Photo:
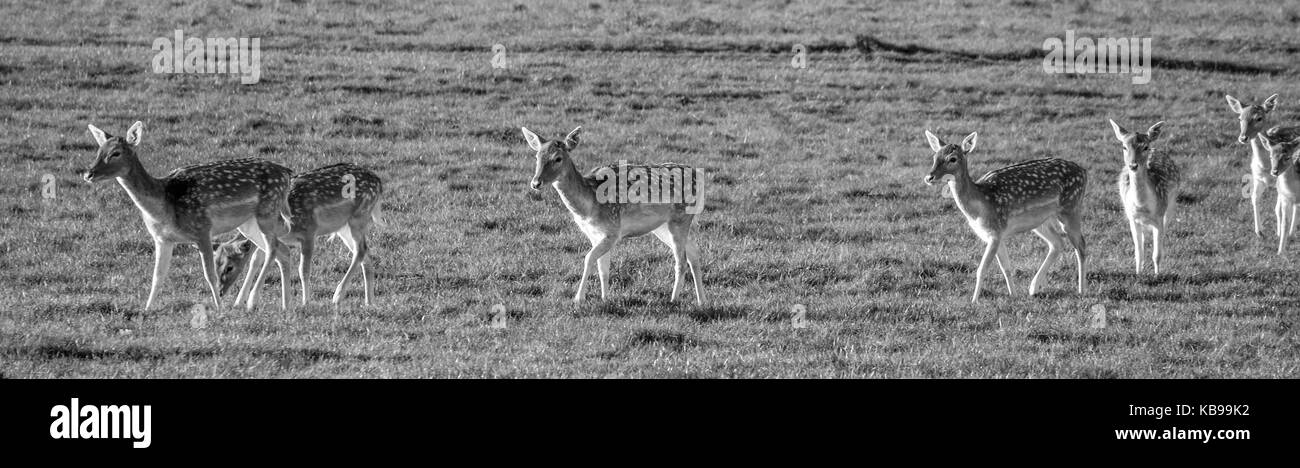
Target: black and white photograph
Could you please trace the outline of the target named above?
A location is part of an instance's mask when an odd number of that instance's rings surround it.
[[[774,379],[1075,380],[1293,380],[1300,376],[1300,238],[1294,235],[1300,195],[1300,4],[1294,1],[630,1],[109,0],[13,1],[0,4],[0,128],[5,136],[0,272],[0,378],[43,380]],[[50,438],[86,436],[81,406],[113,403],[86,397],[50,409]],[[1135,401],[1116,411],[1148,421],[1187,413],[1173,400]],[[1208,439],[1250,439],[1250,433],[1206,431]],[[1231,394],[1217,411],[1240,412]]]

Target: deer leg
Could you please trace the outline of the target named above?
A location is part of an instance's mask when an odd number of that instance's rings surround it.
[[[1280,199],[1275,203],[1274,212],[1275,218],[1277,222],[1275,224],[1275,234],[1280,237],[1281,233],[1279,229],[1281,224],[1281,209],[1280,205],[1282,201]]]
[[[612,254],[612,252],[599,257],[597,261],[598,272],[602,301],[607,298],[609,272],[609,268]]]
[[[1135,271],[1136,275],[1141,273],[1144,254],[1145,242],[1144,227],[1138,224],[1136,220],[1131,218],[1129,222],[1131,234],[1134,246]]]
[[[314,252],[314,245],[315,237],[307,234],[300,242],[300,254],[298,268],[300,287],[302,296],[301,303],[304,306],[308,304],[310,296],[310,276]]]
[[[354,243],[357,247],[358,255],[358,265],[360,269],[364,295],[363,301],[363,305],[370,306],[374,282],[373,273],[367,269],[368,252],[369,248],[368,239],[369,224],[371,219],[368,215],[364,217],[354,218],[349,222],[349,226]]]
[[[670,302],[676,302],[685,279],[685,265],[686,261],[684,247],[680,244],[680,240],[675,237],[667,223],[652,231],[656,237],[668,246],[671,250],[674,260],[674,278],[672,290],[670,297]]]
[[[1282,225],[1279,228],[1285,241],[1279,250],[1279,255],[1283,255],[1287,245],[1289,245],[1289,239],[1293,233],[1296,214],[1295,205],[1288,203],[1282,206],[1281,210],[1283,217]]]
[[[280,305],[282,310],[288,310],[289,296],[289,286],[290,278],[286,275],[286,271],[284,267],[284,261],[280,258],[283,254],[285,247],[282,243],[278,250],[281,254],[276,256],[275,261],[277,269],[281,279],[281,301]]]
[[[617,242],[617,239],[610,237],[606,237],[598,240],[593,240],[593,246],[585,258],[582,275],[579,284],[577,292],[574,298],[574,303],[581,303],[586,291],[586,280],[599,258],[603,256],[611,250]]]
[[[253,282],[256,276],[258,261],[265,261],[266,246],[264,240],[264,236],[255,218],[251,219],[244,224],[236,228],[243,236],[254,244],[256,248],[251,253],[246,271],[244,280],[238,293],[234,305],[244,304],[253,288]]]
[[[216,267],[213,249],[209,235],[201,235],[197,243],[198,250],[202,264],[204,278],[208,285],[216,308],[220,310],[220,303],[218,291]]]
[[[1276,231],[1279,237],[1278,250],[1278,255],[1283,255],[1286,247],[1288,243],[1287,228],[1289,224],[1287,217],[1288,208],[1282,196],[1279,195],[1277,202],[1275,206],[1275,211],[1277,219],[1277,227]]]
[[[253,310],[259,297],[260,288],[264,282],[271,263],[278,254],[278,248],[279,241],[263,232],[259,232],[260,241],[259,243],[264,249],[265,257],[258,271],[257,276],[250,290],[246,306],[246,310]]]
[[[1065,222],[1061,223],[1061,226],[1064,230],[1070,242],[1075,249],[1077,265],[1077,271],[1078,293],[1082,295],[1086,288],[1086,242],[1083,231],[1082,221],[1080,217],[1077,213],[1073,213],[1066,216]]]
[[[234,304],[238,305],[244,302],[251,287],[255,274],[254,270],[257,263],[263,254],[260,248],[254,248],[249,257],[248,266],[245,273],[245,277],[238,292]]]
[[[338,231],[339,237],[344,243],[352,254],[352,260],[343,278],[339,283],[332,298],[332,303],[337,305],[341,300],[346,283],[358,272],[361,261],[364,257],[366,248],[362,239],[358,238],[350,226]]]
[[[288,298],[289,278],[285,275],[284,262],[282,258],[287,247],[278,239],[282,236],[287,235],[288,227],[279,212],[266,215],[260,215],[254,220],[264,239],[267,249],[267,259],[263,264],[261,276],[265,276],[271,261],[274,260],[280,276],[280,286],[281,298],[280,305],[282,311],[288,311]]]
[[[1060,235],[1049,226],[1044,225],[1034,230],[1034,233],[1047,242],[1049,249],[1047,255],[1042,264],[1031,281],[1029,292],[1031,296],[1037,294],[1042,279],[1050,267],[1055,263],[1059,256],[1063,244],[1063,240]]]
[[[353,254],[351,263],[344,277],[337,287],[332,300],[333,304],[337,305],[340,301],[343,295],[344,289],[346,284],[360,269],[361,262],[367,252],[367,248],[363,240],[357,239],[356,249]]]
[[[1005,250],[1000,247],[995,258],[1000,271],[1004,277],[1008,291],[1009,296],[1013,294],[1013,290],[1011,282],[1011,276],[1005,267],[1011,264]],[[1014,268],[1012,268],[1012,273],[1014,273]]]
[[[1257,174],[1254,174],[1251,183],[1251,202],[1255,233],[1257,237],[1262,238],[1262,231],[1259,218],[1259,197],[1261,189],[1261,176]]]
[[[364,300],[363,305],[368,306],[371,304],[371,297],[373,294],[374,280],[372,271],[367,269],[368,257],[368,236],[363,232],[358,241],[359,245],[364,245],[365,249],[360,257],[360,266],[361,270],[364,294]]]
[[[1296,205],[1292,203],[1291,208],[1291,214],[1290,221],[1287,222],[1287,237],[1291,237],[1291,235],[1296,233]]]
[[[374,283],[373,272],[367,269],[367,262],[365,257],[363,257],[360,265],[362,276],[363,287],[365,295],[363,305],[368,306],[371,304],[371,297],[373,294],[373,285]],[[367,248],[367,254],[368,252],[368,246]]]
[[[155,242],[155,262],[149,295],[146,302],[145,311],[150,310],[153,303],[167,276],[171,261],[175,244],[159,240]]]
[[[699,275],[700,267],[696,267],[699,265],[699,249],[692,238],[687,237],[684,241],[687,261],[692,277],[696,295],[696,302],[697,306],[702,306],[703,302],[701,291],[702,290],[701,283],[702,281]]]
[[[1000,242],[999,238],[995,237],[989,240],[982,258],[977,270],[974,294],[972,297],[972,303],[977,302],[981,292],[982,286],[982,282],[985,272],[989,266],[995,259]]]
[[[1152,245],[1152,255],[1151,255],[1154,272],[1154,276],[1159,276],[1160,272],[1161,244],[1162,227],[1153,225],[1149,228],[1151,229]]]
[[[679,245],[675,245],[672,251],[674,259],[674,279],[672,291],[670,298],[670,302],[676,302],[680,292],[685,282],[685,272],[687,260],[685,255],[684,246]]]

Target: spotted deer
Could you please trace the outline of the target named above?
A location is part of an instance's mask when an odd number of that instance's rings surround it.
[[[1270,160],[1271,174],[1276,177],[1277,191],[1277,200],[1274,211],[1278,221],[1276,232],[1279,238],[1278,254],[1283,255],[1288,244],[1289,238],[1294,233],[1297,205],[1300,201],[1300,167],[1295,162],[1300,155],[1300,127],[1286,127],[1276,126],[1256,135],[1258,140],[1267,150]]]
[[[1011,278],[1006,269],[1011,265],[1002,247],[1009,235],[1031,230],[1048,243],[1048,255],[1031,281],[1029,293],[1035,295],[1047,270],[1058,258],[1066,236],[1075,249],[1078,268],[1078,293],[1084,293],[1086,250],[1082,224],[1083,201],[1087,180],[1086,171],[1074,162],[1053,158],[1032,160],[990,171],[977,180],[972,180],[968,170],[967,157],[977,144],[977,133],[970,133],[960,145],[946,144],[927,129],[925,136],[934,153],[932,167],[925,180],[929,186],[947,176],[953,176],[948,183],[957,205],[978,237],[987,244],[977,271],[972,303],[979,299],[986,270],[995,259],[1006,281],[1008,292],[1012,291]]]
[[[1113,120],[1109,120],[1113,132],[1122,145],[1124,163],[1117,180],[1119,194],[1127,216],[1134,245],[1135,271],[1141,273],[1147,234],[1149,230],[1152,243],[1151,256],[1154,274],[1159,275],[1162,250],[1161,236],[1166,230],[1182,178],[1179,167],[1166,151],[1157,151],[1152,144],[1159,138],[1164,121],[1158,122],[1151,126],[1145,134],[1125,130]]]
[[[144,310],[151,308],[169,270],[174,246],[183,243],[196,244],[215,308],[221,309],[211,239],[213,235],[237,230],[273,258],[279,247],[276,236],[288,230],[281,216],[285,204],[291,170],[262,159],[237,159],[182,167],[161,178],[152,177],[135,155],[142,136],[142,122],[137,122],[128,129],[125,137],[112,136],[92,125],[88,127],[99,146],[93,165],[81,175],[90,184],[113,178],[123,187],[141,213],[146,227],[154,241],[155,261],[151,286]],[[239,304],[247,293],[247,308],[252,309],[258,296],[258,286],[267,273],[269,262],[263,262],[251,290],[241,290]],[[281,309],[287,308],[287,289],[281,287]]]
[[[1250,143],[1251,155],[1249,161],[1251,172],[1251,202],[1255,233],[1257,237],[1262,237],[1262,231],[1259,216],[1259,199],[1270,178],[1266,176],[1271,166],[1259,140],[1255,136],[1269,127],[1269,115],[1276,107],[1278,95],[1274,93],[1258,105],[1244,105],[1237,99],[1230,95],[1224,95],[1231,110],[1239,116],[1239,130],[1238,143],[1243,144]]]
[[[676,301],[685,280],[685,267],[689,266],[694,285],[697,306],[702,304],[699,250],[690,233],[695,216],[689,203],[621,203],[598,195],[597,189],[611,173],[617,174],[618,166],[606,166],[595,169],[585,176],[580,173],[570,154],[578,144],[581,127],[577,127],[562,140],[546,141],[524,127],[522,131],[529,147],[535,151],[536,167],[530,186],[536,192],[545,184],[551,184],[592,246],[585,258],[582,275],[573,301],[580,304],[585,297],[586,281],[594,264],[598,268],[602,301],[607,297],[610,255],[615,246],[623,239],[651,233],[672,249],[675,262],[674,267],[675,277],[670,301]],[[693,168],[680,165],[658,165],[654,166],[635,166],[645,169],[672,169],[684,174]],[[697,194],[702,182],[696,180],[684,190],[695,189]]]
[[[365,305],[370,305],[374,282],[372,270],[367,269],[368,235],[371,225],[378,222],[383,185],[381,178],[373,172],[357,165],[344,163],[320,168],[294,176],[291,181],[288,196],[290,231],[278,239],[285,245],[300,247],[298,269],[303,305],[307,304],[310,297],[310,272],[317,237],[331,235],[340,239],[352,254],[349,268],[335,289],[331,303],[338,305],[347,284],[359,270],[362,279]],[[224,294],[249,264],[255,262],[261,251],[254,249],[246,239],[238,239],[221,245],[217,250],[217,270],[219,274],[220,294]],[[287,250],[279,250],[281,262],[289,262]],[[288,281],[282,275],[282,282]]]

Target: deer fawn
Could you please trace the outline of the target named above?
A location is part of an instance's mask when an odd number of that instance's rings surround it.
[[[174,246],[179,243],[197,244],[205,279],[210,289],[215,306],[220,309],[211,239],[212,235],[237,230],[274,258],[279,246],[276,236],[288,230],[281,216],[292,170],[261,159],[239,159],[182,167],[161,178],[154,178],[144,168],[134,152],[142,136],[142,122],[135,122],[123,137],[112,136],[90,124],[89,129],[99,146],[94,165],[83,173],[83,179],[92,183],[115,177],[140,211],[155,246],[155,264],[151,286],[145,309],[150,309],[169,270]],[[262,264],[248,297],[247,308],[253,309],[261,281],[267,273],[269,261]],[[281,287],[281,308],[286,308],[287,288]],[[240,295],[241,301],[246,291],[241,289]]]
[[[1251,183],[1251,201],[1255,232],[1258,237],[1263,237],[1259,219],[1259,198],[1263,187],[1267,185],[1268,179],[1266,175],[1269,170],[1270,163],[1265,157],[1263,147],[1255,136],[1269,127],[1269,114],[1275,109],[1278,95],[1273,94],[1257,105],[1244,105],[1231,95],[1224,95],[1232,111],[1239,115],[1240,127],[1238,142],[1242,144],[1250,143],[1251,151],[1250,165],[1252,178]]]
[[[356,165],[346,163],[328,166],[294,176],[291,181],[288,195],[290,231],[279,239],[284,245],[301,247],[298,267],[302,293],[302,304],[306,305],[310,296],[309,280],[316,237],[333,235],[341,239],[352,255],[350,266],[335,290],[332,301],[336,305],[342,298],[345,286],[359,269],[362,277],[365,305],[370,305],[373,288],[373,274],[366,266],[368,247],[367,237],[371,224],[378,221],[380,200],[383,190],[382,181],[374,172]],[[217,252],[220,294],[224,294],[246,267],[261,254],[246,240],[238,239],[219,246]],[[288,251],[280,250],[280,260],[287,262]]]
[[[967,168],[967,157],[977,144],[977,133],[970,133],[960,145],[946,144],[928,130],[924,133],[934,153],[932,168],[924,181],[930,185],[948,175],[954,176],[949,184],[958,207],[976,234],[987,244],[976,274],[976,282],[972,302],[977,302],[980,296],[984,274],[995,258],[1006,281],[1008,292],[1012,290],[1011,277],[1006,270],[1010,262],[1001,248],[1007,237],[1030,229],[1047,242],[1049,247],[1048,255],[1030,283],[1029,293],[1033,296],[1039,289],[1040,281],[1051,264],[1057,259],[1064,244],[1062,234],[1066,235],[1075,249],[1078,266],[1078,290],[1081,295],[1085,287],[1085,243],[1082,226],[1082,204],[1087,181],[1086,171],[1075,163],[1055,158],[1032,160],[990,171],[978,180],[972,181]]]
[[[1297,152],[1300,152],[1300,127],[1284,127],[1276,126],[1258,134],[1258,140],[1268,151],[1271,161],[1271,174],[1277,178],[1277,201],[1275,207],[1275,213],[1278,221],[1277,232],[1279,239],[1278,255],[1284,254],[1289,238],[1294,231],[1297,206],[1300,201],[1300,166],[1296,165]]]
[[[1164,122],[1157,122],[1149,128],[1146,134],[1127,131],[1110,119],[1111,125],[1116,137],[1123,146],[1124,166],[1121,170],[1117,181],[1119,192],[1128,219],[1134,246],[1136,272],[1140,274],[1147,230],[1151,232],[1152,248],[1151,258],[1155,275],[1159,276],[1161,252],[1161,235],[1166,229],[1170,216],[1170,211],[1175,203],[1181,177],[1179,168],[1170,156],[1163,151],[1157,152],[1151,145],[1160,135]]]
[[[651,233],[671,248],[675,262],[675,277],[670,301],[676,301],[685,279],[684,265],[688,265],[693,278],[697,305],[703,305],[699,272],[699,250],[689,233],[694,217],[686,203],[621,203],[600,198],[596,190],[601,181],[596,175],[604,170],[607,175],[615,170],[618,166],[607,166],[591,171],[590,175],[583,176],[572,161],[570,153],[578,144],[580,126],[559,141],[545,141],[527,129],[521,128],[528,144],[536,153],[536,170],[530,186],[536,192],[543,184],[551,183],[592,246],[585,258],[582,275],[573,301],[580,303],[584,300],[586,281],[594,264],[598,267],[602,301],[607,296],[610,254],[617,243],[622,239]],[[691,167],[678,165],[636,166],[645,169],[653,168],[692,171]],[[698,180],[693,183],[697,189],[701,185]]]

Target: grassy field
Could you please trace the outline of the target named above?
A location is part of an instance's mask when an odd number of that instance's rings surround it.
[[[848,6],[830,2],[670,2],[664,5],[602,0],[443,5],[420,2],[219,1],[190,6],[178,1],[17,2],[0,4],[0,128],[6,136],[0,247],[0,376],[13,377],[841,377],[1300,378],[1298,248],[1279,258],[1273,236],[1256,240],[1240,185],[1249,148],[1236,144],[1237,121],[1222,97],[1226,92],[1251,103],[1281,93],[1277,122],[1300,118],[1298,2],[1152,2],[1144,7],[1115,2],[953,2]],[[337,310],[327,297],[347,265],[338,241],[318,245],[314,304],[284,312],[271,305],[278,283],[267,287],[259,310],[225,309],[205,330],[190,329],[189,308],[207,295],[194,247],[180,247],[157,310],[142,311],[152,265],[152,244],[127,194],[113,182],[86,185],[74,171],[90,164],[96,149],[87,123],[119,135],[136,119],[146,124],[139,156],[155,176],[184,164],[257,155],[301,171],[346,160],[371,167],[386,179],[385,220],[371,240],[379,303],[361,308],[359,285]],[[698,223],[707,305],[669,304],[672,258],[655,238],[629,240],[614,254],[611,301],[571,304],[587,244],[553,190],[529,191],[534,161],[518,127],[556,139],[581,124],[585,134],[574,156],[583,168],[621,160],[693,164],[709,173],[708,204]],[[1063,255],[1040,297],[1027,297],[1028,281],[1047,248],[1029,233],[1009,244],[1018,273],[1012,297],[994,273],[980,305],[968,302],[982,245],[941,190],[921,183],[931,164],[925,128],[952,142],[978,130],[981,144],[970,158],[975,175],[1016,161],[1049,156],[1075,160],[1089,170],[1086,227],[1091,256],[1089,292],[1075,295],[1073,255]],[[1128,228],[1113,184],[1123,158],[1106,118],[1138,130],[1164,119],[1163,146],[1176,154],[1187,181],[1168,240],[1163,276],[1134,276]],[[1070,30],[1087,37],[1152,37],[1158,65],[1148,86],[1117,75],[1050,75],[1042,72],[1042,42]],[[151,42],[178,29],[190,37],[261,37],[262,81],[244,87],[231,75],[153,74]],[[510,310],[505,329],[489,327],[488,311],[496,303]],[[1109,327],[1091,328],[1089,309],[1099,303],[1110,312]],[[808,47],[807,69],[790,67],[795,43]],[[792,328],[791,309],[806,306],[808,328]],[[493,44],[506,46],[506,69],[492,68]],[[45,173],[57,177],[56,198],[41,198]],[[1271,234],[1273,192],[1263,208]]]

